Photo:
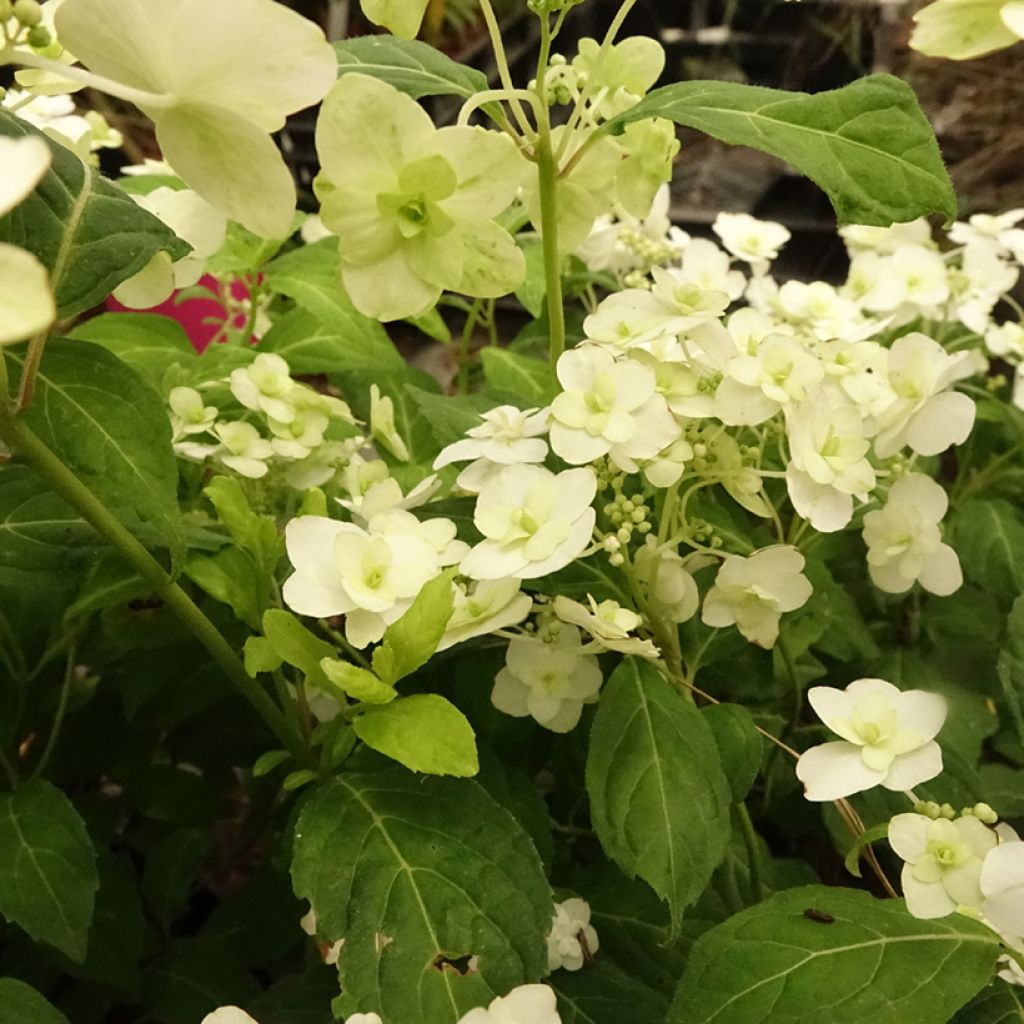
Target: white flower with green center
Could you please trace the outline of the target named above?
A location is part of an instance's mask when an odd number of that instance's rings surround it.
[[[387,626],[402,616],[425,583],[434,578],[443,566],[437,543],[455,535],[455,525],[446,520],[435,521],[446,537],[431,537],[409,520],[372,519],[368,529],[324,517],[304,516],[290,521],[285,532],[288,557],[296,571],[284,583],[283,600],[296,613],[320,618],[344,614],[346,636],[354,646],[362,648],[379,639]]]
[[[705,598],[702,613],[702,620],[706,625],[722,628],[735,624],[743,636],[752,643],[767,649],[773,647],[778,636],[781,615],[798,609],[810,598],[813,588],[802,571],[805,564],[804,556],[794,547],[779,545],[759,550],[749,557],[729,556],[718,571],[715,582]]]
[[[1024,38],[1024,0],[937,0],[918,12],[913,18],[917,25],[909,43],[914,49],[929,56],[963,60],[976,58],[1013,45]]]
[[[879,433],[875,440],[875,452],[881,458],[888,458],[908,446],[919,455],[936,455],[966,440],[973,426],[976,412],[975,402],[966,395],[949,389],[956,381],[973,373],[971,363],[960,355],[950,355],[935,341],[919,332],[900,337],[889,350],[888,381],[896,397],[878,417]]]
[[[47,330],[56,318],[56,308],[47,270],[34,255],[16,246],[0,243],[0,345],[21,341]],[[0,137],[0,166],[4,170],[0,178],[0,219],[31,194],[47,172],[51,161],[51,151],[44,141],[35,137],[12,139]]]
[[[971,216],[967,222],[956,222],[948,233],[949,240],[959,245],[968,246],[987,246],[1001,255],[1011,254],[1019,251],[1024,239],[1024,229],[1018,226],[1024,219],[1024,209],[1013,209],[998,215],[978,214]]]
[[[983,896],[982,912],[987,921],[1002,934],[1018,944],[1024,940],[1024,843],[1012,839],[1003,842],[986,856],[980,876],[980,885]]]
[[[920,813],[903,813],[891,818],[888,830],[889,845],[904,862],[901,879],[908,910],[917,918],[932,919],[947,916],[962,907],[979,911],[983,900],[980,879],[984,859],[998,844],[998,834],[974,816],[963,816],[954,821],[941,818],[934,820]]]
[[[238,402],[248,409],[260,412],[282,423],[287,423],[294,419],[296,414],[294,402],[299,386],[292,378],[288,364],[282,357],[272,353],[260,353],[249,367],[233,369],[229,379],[231,392]]]
[[[874,271],[876,278],[874,285],[861,299],[863,307],[875,313],[901,312],[901,320],[913,319],[919,308],[938,313],[937,307],[944,305],[950,297],[949,271],[943,255],[932,248],[922,245],[900,247],[890,255],[879,257]],[[858,264],[861,271],[868,265],[863,256]]]
[[[454,609],[437,650],[442,651],[462,642],[519,624],[531,613],[534,599],[520,590],[520,580],[510,579],[484,580],[467,585],[453,584]]]
[[[583,345],[565,353],[559,358],[556,373],[564,389],[551,404],[550,444],[555,453],[573,465],[581,465],[607,455],[614,464],[626,472],[637,472],[636,460],[652,458],[679,437],[681,430],[662,396],[657,393],[655,373],[648,367],[630,359],[617,361],[611,353],[596,345]]]
[[[201,393],[191,387],[175,387],[170,392],[168,402],[171,412],[173,439],[176,443],[191,435],[206,433],[213,427],[218,415],[218,410],[212,406],[206,406]]]
[[[241,421],[216,423],[212,431],[221,444],[208,452],[224,465],[243,476],[253,479],[259,479],[266,475],[269,470],[268,462],[275,454],[271,443],[263,438],[252,424]],[[178,449],[180,454],[188,454],[183,445],[179,444]],[[203,446],[196,446],[196,451],[200,450]]]
[[[400,38],[408,40],[415,39],[419,31],[429,0],[361,0],[361,5],[364,13],[371,22],[384,28]]]
[[[571,625],[562,625],[554,640],[547,641],[528,636],[516,638],[510,642],[506,656],[506,665],[496,676],[491,699],[497,709],[513,717],[531,717],[545,728],[558,733],[568,732],[578,724],[585,704],[596,702],[603,679],[596,657],[583,653],[579,629]]]
[[[712,229],[721,240],[725,248],[735,257],[762,269],[777,258],[780,250],[793,236],[783,225],[773,222],[759,220],[745,213],[722,213],[718,214]]]
[[[798,339],[783,334],[772,334],[747,351],[730,358],[724,368],[725,375],[716,392],[714,405],[716,414],[727,425],[755,425],[765,421],[793,402],[804,402],[812,389],[823,380],[824,370],[819,359]]]
[[[548,969],[552,971],[559,969],[577,971],[599,950],[599,938],[591,923],[591,908],[585,900],[578,898],[571,898],[555,904],[555,912],[550,932],[547,937]]]
[[[511,577],[530,579],[553,573],[569,564],[590,545],[596,516],[592,503],[596,494],[597,480],[592,468],[579,468],[555,474],[541,466],[516,465],[506,467],[483,489],[476,501],[474,523],[485,539],[474,547],[462,561],[460,571],[471,579],[484,580]]]
[[[588,607],[563,595],[555,597],[553,609],[557,617],[564,622],[575,625],[586,632],[599,650],[607,650],[650,658],[658,658],[659,651],[650,640],[644,640],[632,635],[643,623],[642,616],[610,599],[598,603],[592,596],[587,594]]]
[[[124,305],[133,309],[149,309],[166,301],[175,290],[190,287],[198,282],[206,271],[207,262],[225,243],[228,218],[190,189],[178,190],[161,186],[149,194],[132,196],[136,203],[159,219],[191,246],[193,251],[174,263],[166,251],[156,253],[144,269],[118,286],[113,295]]]
[[[1014,364],[1024,361],[1024,326],[1016,322],[1010,321],[1004,324],[991,326],[985,333],[985,345],[989,352]]]
[[[285,458],[297,460],[305,459],[324,442],[324,433],[329,424],[329,417],[320,411],[312,410],[296,410],[293,418],[287,422],[278,421],[269,416],[267,424],[272,434],[271,444],[276,454]]]
[[[579,41],[577,54],[571,63],[575,71],[585,76],[591,87],[594,105],[606,116],[612,116],[636,104],[658,81],[664,69],[666,58],[664,48],[655,40],[646,36],[631,36],[603,49],[599,40],[587,37]]]
[[[135,104],[153,121],[163,155],[189,187],[226,215],[262,237],[279,240],[290,234],[296,199],[293,180],[270,134],[282,128],[288,115],[318,103],[337,78],[337,58],[318,26],[285,6],[266,0],[180,0],[65,0],[54,18],[60,41],[91,71],[105,79],[95,83],[99,89]],[[69,74],[92,84],[92,76],[68,68]]]
[[[426,476],[405,495],[397,480],[387,475],[387,466],[381,459],[367,462],[357,455],[351,462],[344,477],[358,480],[361,474],[368,483],[350,492],[350,499],[338,499],[340,505],[349,510],[355,521],[365,523],[379,513],[395,509],[406,510],[419,507],[426,503],[441,488],[441,482],[434,473]],[[357,467],[362,463],[362,475]]]
[[[943,542],[939,524],[948,510],[948,498],[943,488],[933,479],[922,474],[913,473],[899,479],[890,489],[885,508],[865,514],[863,536],[868,548],[867,562],[872,582],[886,593],[906,593],[918,581],[924,589],[940,596],[952,594],[962,585],[963,575],[955,549]]]
[[[920,690],[901,691],[885,680],[870,678],[854,681],[844,690],[827,687],[813,687],[808,692],[809,702],[824,724],[843,739],[812,747],[801,756],[795,773],[804,785],[806,799],[813,801],[833,801],[879,786],[902,793],[937,776],[942,770],[942,751],[934,739],[944,725],[948,705],[942,695]]]
[[[692,618],[698,610],[700,598],[698,588],[691,572],[692,564],[689,560],[684,560],[675,550],[659,547],[655,537],[648,536],[643,547],[638,550],[634,559],[636,575],[652,603],[658,610],[659,615],[675,623],[682,623]]]
[[[508,135],[473,127],[435,128],[424,108],[389,84],[357,73],[342,77],[326,98],[317,127],[316,142],[323,169],[317,185],[323,223],[340,238],[342,283],[358,310],[384,322],[430,311],[445,289],[479,297],[498,297],[514,290],[525,277],[525,259],[509,233],[493,221],[515,200],[526,163]]]
[[[681,281],[695,285],[705,291],[725,293],[731,301],[742,297],[748,281],[742,271],[732,269],[732,264],[728,254],[710,240],[697,238],[690,241],[683,250],[679,268],[675,269],[674,275]]]
[[[476,1008],[460,1018],[458,1024],[561,1024],[561,1018],[558,1012],[556,996],[552,989],[543,984],[527,984],[514,989],[509,993],[492,1001],[487,1008]]]

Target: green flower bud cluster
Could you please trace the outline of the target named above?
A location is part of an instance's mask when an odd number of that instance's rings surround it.
[[[0,24],[3,28],[3,35],[7,43],[27,42],[35,50],[44,50],[54,42],[51,33],[42,23],[42,6],[37,0],[0,0]],[[4,24],[12,19],[19,23],[12,36],[10,27]]]
[[[986,803],[980,802],[970,807],[965,807],[961,813],[961,817],[975,817],[984,824],[989,825],[995,825],[999,820],[999,815],[991,806]]]
[[[723,546],[723,539],[716,534],[714,524],[697,517],[689,517],[685,525],[688,537],[695,542],[717,550]]]
[[[670,261],[674,255],[674,251],[671,246],[662,240],[654,239],[633,227],[626,227],[619,233],[619,240],[621,244],[635,254],[638,259],[648,269],[655,266],[660,266]],[[639,287],[650,287],[649,282]]]
[[[957,817],[957,812],[948,802],[941,805],[933,801],[924,801],[916,804],[914,809],[916,813],[920,814],[935,820],[944,819],[952,821]]]
[[[625,287],[633,289],[646,290],[651,290],[652,285],[646,271],[638,270],[634,270],[625,275],[623,279],[623,283]]]
[[[632,543],[636,534],[642,537],[651,532],[652,526],[650,519],[652,512],[643,493],[636,493],[629,497],[617,486],[614,499],[604,506],[603,511],[615,529],[604,538],[603,544],[610,557],[611,565],[618,566],[624,564],[625,558],[622,549]]]
[[[550,16],[572,8],[584,2],[584,0],[527,0],[527,8],[533,13],[539,16]]]

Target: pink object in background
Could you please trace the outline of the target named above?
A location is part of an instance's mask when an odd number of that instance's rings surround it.
[[[180,322],[196,350],[202,353],[222,328],[228,314],[222,302],[214,296],[219,284],[213,276],[205,276],[199,283],[212,291],[205,296],[192,297],[177,303],[174,296],[162,304],[147,310],[129,310],[110,295],[105,304],[108,312],[143,312],[163,315]],[[249,290],[244,282],[236,280],[231,285],[232,295],[238,302],[248,298]],[[238,328],[245,327],[246,317],[237,313],[234,325]]]

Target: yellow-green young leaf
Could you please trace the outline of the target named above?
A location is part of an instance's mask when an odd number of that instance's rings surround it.
[[[0,795],[0,915],[19,926],[34,939],[52,945],[78,963],[85,959],[96,894],[99,885],[95,852],[80,815],[64,794],[43,779],[22,784],[15,792]]]
[[[299,669],[314,685],[323,686],[326,682],[320,662],[326,658],[333,658],[336,653],[332,645],[316,636],[300,623],[295,616],[285,610],[273,609],[264,613],[262,623],[265,636],[282,660]]]
[[[258,564],[272,571],[283,550],[283,540],[272,517],[257,514],[252,509],[241,484],[235,477],[216,476],[202,491],[214,507],[219,518],[235,541],[254,556]]]
[[[279,655],[274,647],[266,637],[254,636],[247,639],[243,648],[245,669],[250,676],[255,677],[261,673],[272,672],[279,668],[283,662],[283,658]]]
[[[668,1018],[668,1024],[839,1024],[866,1021],[876,1024],[936,1024],[947,1021],[988,982],[1001,949],[998,937],[982,925],[956,915],[929,921],[913,918],[902,901],[877,899],[862,891],[812,886],[780,893],[722,923],[704,935],[695,945]]]
[[[402,617],[386,629],[381,646],[373,654],[373,669],[384,682],[391,685],[411,674],[427,662],[436,651],[453,611],[452,574],[450,570],[427,583]]]
[[[417,694],[400,698],[386,705],[369,708],[352,723],[355,733],[369,747],[414,771],[427,774],[472,777],[478,773],[479,767],[475,735],[469,722],[462,713],[443,697],[433,694]]]
[[[184,535],[177,495],[178,467],[171,441],[171,428],[165,404],[134,370],[103,348],[90,343],[65,339],[50,339],[36,379],[34,399],[22,415],[25,423],[60,457],[66,467],[146,543],[180,552],[184,546]],[[6,350],[13,380],[19,379],[26,348],[19,346]]]
[[[623,662],[604,687],[592,729],[586,769],[586,781],[594,827],[607,854],[630,876],[643,878],[670,906],[674,929],[678,929],[684,909],[700,896],[724,854],[729,834],[731,795],[711,729],[694,703],[681,695],[648,661],[632,657]]]
[[[604,125],[608,132],[622,131],[628,124],[651,117],[664,117],[728,143],[749,146],[785,160],[820,186],[829,195],[841,224],[887,225],[938,212],[951,219],[957,215],[956,198],[931,127],[909,85],[889,75],[872,75],[842,88],[813,95],[726,82],[693,81],[662,87]]]
[[[292,871],[296,896],[310,901],[323,935],[346,937],[338,965],[343,993],[338,1004],[341,1015],[373,1011],[394,1024],[454,1024],[469,1010],[547,973],[546,937],[553,913],[550,887],[533,844],[514,818],[473,781],[417,776],[396,767],[367,774],[345,773],[324,786],[305,804],[296,827]],[[446,964],[475,956],[475,970],[460,972]]]
[[[68,1024],[67,1018],[30,986],[13,978],[1,978],[0,983],[0,1024]]]
[[[70,318],[102,302],[120,284],[144,268],[158,251],[167,251],[174,260],[184,257],[190,249],[165,224],[136,204],[125,192],[106,180],[65,147],[47,139],[54,161],[36,190],[5,217],[0,217],[0,240],[30,251],[49,270],[60,319]],[[15,138],[30,135],[46,136],[8,112],[0,109],[0,135]]]
[[[329,681],[338,687],[354,700],[370,704],[386,704],[394,700],[398,695],[394,688],[383,682],[372,672],[349,663],[329,658],[325,658],[319,663]]]

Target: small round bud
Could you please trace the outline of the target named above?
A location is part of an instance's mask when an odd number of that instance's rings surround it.
[[[559,53],[551,54],[550,61],[550,65],[553,67],[563,66],[567,64],[567,60],[565,56]]]
[[[624,514],[629,515],[633,512],[635,507],[633,502],[628,499],[621,502],[621,509]]]
[[[647,512],[646,507],[640,506],[642,507],[635,508],[631,514],[630,518],[635,524],[639,524],[646,520]]]
[[[978,802],[972,809],[973,815],[985,824],[989,825],[993,825],[997,823],[999,819],[998,815],[992,807],[986,803]]]
[[[12,17],[13,13],[13,5],[11,0],[0,0],[0,21],[4,21]]]
[[[13,7],[13,13],[15,18],[25,26],[31,28],[39,25],[42,19],[42,10],[38,0],[15,0]]]
[[[651,523],[644,521],[637,526],[637,531],[642,535],[644,535],[651,531]]]
[[[620,567],[624,564],[625,560],[624,556],[620,553],[615,553],[610,556],[609,560],[611,565],[615,567]]]
[[[932,801],[924,801],[916,804],[914,810],[917,813],[935,820],[941,816],[941,810],[938,804]]]
[[[603,545],[606,550],[611,553],[617,552],[621,548],[621,543],[616,536],[611,535],[604,537]]]
[[[41,50],[51,46],[53,39],[50,32],[44,25],[37,25],[30,30],[27,36],[27,40],[30,46],[37,50]]]
[[[939,816],[948,820],[954,820],[957,816],[955,809],[948,802],[941,805],[939,812]]]
[[[631,538],[631,531],[628,527],[624,526],[619,529],[616,535],[622,544],[627,544]]]

